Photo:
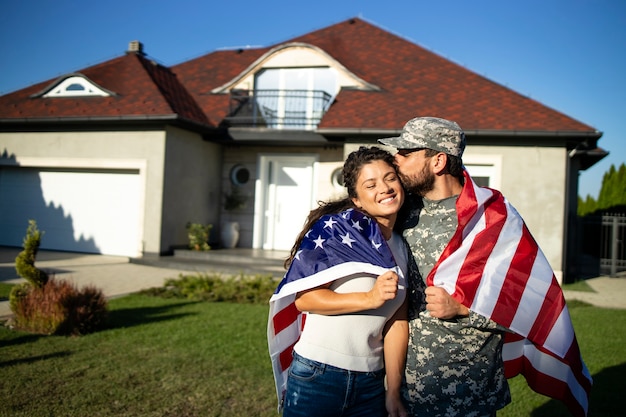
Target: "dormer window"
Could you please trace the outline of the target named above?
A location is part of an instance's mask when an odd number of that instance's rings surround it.
[[[106,97],[111,96],[111,94],[97,86],[82,76],[70,76],[59,83],[42,96],[46,98],[57,97],[78,97],[91,96]]]

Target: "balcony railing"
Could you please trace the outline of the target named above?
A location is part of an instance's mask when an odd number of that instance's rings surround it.
[[[312,130],[316,128],[331,103],[332,96],[325,91],[317,90],[231,90],[229,114],[226,118],[227,123],[232,126],[245,127],[265,127],[277,129]]]

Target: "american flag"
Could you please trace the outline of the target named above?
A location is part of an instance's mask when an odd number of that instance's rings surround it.
[[[392,269],[401,276],[401,270],[397,267],[390,249],[375,221],[356,210],[351,209],[338,214],[326,215],[316,222],[305,236],[290,267],[271,298],[267,333],[268,343],[280,409],[286,386],[288,370],[292,360],[292,349],[299,338],[305,321],[305,315],[298,311],[294,303],[296,293],[322,285],[343,277],[355,274],[378,276]]]
[[[506,334],[503,356],[507,378],[523,373],[531,389],[539,393],[562,401],[575,416],[586,416],[592,379],[582,359],[566,303],[561,289],[548,262],[518,213],[498,191],[477,186],[465,170],[465,184],[457,201],[458,227],[453,237],[427,278],[427,284],[444,287],[456,299],[472,310],[491,319],[515,332]]]

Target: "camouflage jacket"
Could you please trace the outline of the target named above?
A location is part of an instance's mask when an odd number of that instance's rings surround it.
[[[505,329],[485,317],[473,312],[469,316],[443,320],[431,317],[425,309],[423,293],[424,281],[448,243],[457,227],[456,196],[439,201],[431,201],[408,195],[407,203],[398,223],[416,261],[418,273],[409,273],[409,327],[410,333],[403,393],[411,416],[455,416],[474,417],[491,415],[510,402],[510,392],[504,374],[502,357],[503,335]]]

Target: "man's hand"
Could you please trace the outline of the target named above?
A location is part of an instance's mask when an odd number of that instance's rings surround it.
[[[440,287],[431,286],[426,288],[425,292],[427,305],[426,308],[430,313],[432,317],[443,319],[449,319],[458,316],[469,316],[469,309],[460,303],[449,294],[447,292],[444,288]]]

